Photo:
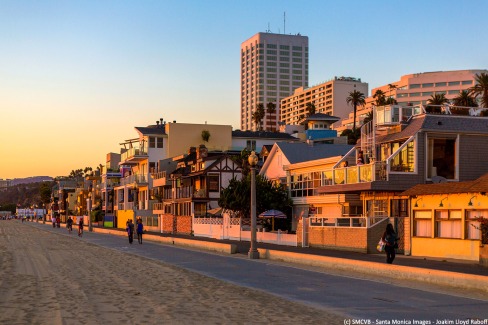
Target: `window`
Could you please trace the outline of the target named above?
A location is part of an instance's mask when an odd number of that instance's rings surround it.
[[[412,140],[395,155],[391,161],[391,170],[398,172],[415,172],[415,159],[414,140]]]
[[[476,220],[480,217],[487,218],[488,218],[488,210],[467,210],[466,213],[466,221],[465,233],[466,239],[477,239],[477,240],[481,239],[480,222]]]
[[[310,172],[312,173],[307,173],[292,175],[291,180],[291,197],[299,197],[314,196],[314,189],[321,186],[322,182],[321,176],[322,178],[323,173],[319,172]]]
[[[433,95],[433,92],[424,92],[423,91],[422,96],[429,96]]]
[[[411,89],[420,88],[420,84],[411,84],[409,87],[409,89]]]
[[[293,46],[292,49],[294,51],[301,51],[302,49],[302,47],[300,46]]]
[[[468,80],[466,81],[462,81],[461,84],[464,85],[471,85],[472,84],[472,80]]]
[[[460,85],[460,82],[459,81],[455,81],[453,82],[448,82],[448,86],[456,86]]]
[[[266,54],[275,55],[277,54],[277,51],[275,50],[268,50],[267,49]]]
[[[256,140],[247,140],[246,143],[246,149],[249,151],[255,151],[256,149]]]
[[[445,238],[462,238],[461,233],[461,223],[462,217],[461,210],[435,210],[436,233],[436,237]]]
[[[419,237],[431,237],[432,235],[432,222],[431,211],[414,211],[414,236]]]
[[[289,46],[287,45],[280,45],[280,49],[283,50],[289,50]]]
[[[159,137],[157,139],[156,137],[157,143],[157,148],[163,148],[163,139],[165,138]]]
[[[277,59],[277,57],[275,56],[267,56],[267,60],[274,61],[278,60]]]
[[[219,175],[217,174],[209,174],[207,177],[207,185],[209,192],[220,192]]]
[[[434,84],[432,83],[424,83],[423,85],[422,83],[422,88],[429,88],[434,86]]]
[[[457,149],[456,151],[457,138],[441,137],[442,136],[435,137],[433,136],[428,138],[427,147],[427,154],[428,178],[431,178],[435,176],[440,176],[449,179],[456,179]]]
[[[289,57],[285,57],[281,56],[280,59],[280,61],[289,61]]]
[[[435,87],[443,87],[447,86],[447,83],[445,82],[438,82],[440,83],[435,83]]]
[[[289,63],[280,63],[280,67],[285,68],[285,67],[289,67]]]
[[[461,92],[458,90],[449,90],[447,93],[450,95],[457,95]]]
[[[268,44],[267,47],[268,48],[276,49],[277,47],[277,45],[275,44]]]
[[[153,148],[157,147],[155,145],[155,137],[149,137],[149,148]]]
[[[421,96],[421,93],[419,92],[413,92],[415,93],[410,93],[409,96],[412,97],[416,97]]]
[[[289,51],[280,51],[279,54],[283,56],[288,56],[289,55]]]

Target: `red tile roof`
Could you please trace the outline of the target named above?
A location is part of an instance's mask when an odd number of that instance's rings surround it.
[[[458,182],[454,182],[431,184],[420,184],[413,187],[401,193],[401,195],[405,195],[409,196],[418,195],[442,194],[461,193],[471,193],[488,192],[488,173],[473,181]]]

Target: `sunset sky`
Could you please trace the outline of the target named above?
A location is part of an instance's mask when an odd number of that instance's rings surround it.
[[[369,83],[369,89],[398,80],[401,75],[420,72],[488,68],[488,44],[486,40],[486,20],[488,1],[276,1],[257,1],[205,0],[195,1],[46,1],[0,0],[0,179],[34,176],[67,176],[71,170],[104,164],[107,152],[119,152],[121,141],[138,136],[133,126],[146,126],[161,118],[170,121],[232,125],[234,129],[239,129],[239,74],[240,44],[255,33],[270,30],[275,33],[283,33],[283,13],[286,12],[286,33],[309,36],[309,85],[316,85],[335,76],[357,77]]]

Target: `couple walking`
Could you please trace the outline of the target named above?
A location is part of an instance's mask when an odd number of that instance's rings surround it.
[[[131,243],[132,245],[135,227],[135,226],[132,221],[132,219],[129,219],[127,223],[127,228],[126,228],[128,235],[130,245]],[[137,230],[136,228],[138,240],[139,244],[142,244],[143,225],[141,219],[137,219]]]

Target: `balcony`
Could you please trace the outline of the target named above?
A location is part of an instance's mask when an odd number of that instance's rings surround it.
[[[124,152],[121,156],[121,164],[136,164],[141,161],[148,159],[148,154],[144,148],[131,148],[127,150],[129,151]]]
[[[159,187],[163,186],[170,185],[170,180],[167,178],[166,171],[161,171],[163,172],[151,173],[151,176],[153,180],[153,186],[155,187]]]
[[[132,185],[139,186],[143,186],[148,184],[148,181],[146,175],[140,174],[134,174],[123,178],[120,180],[120,184],[121,186],[126,185]]]

